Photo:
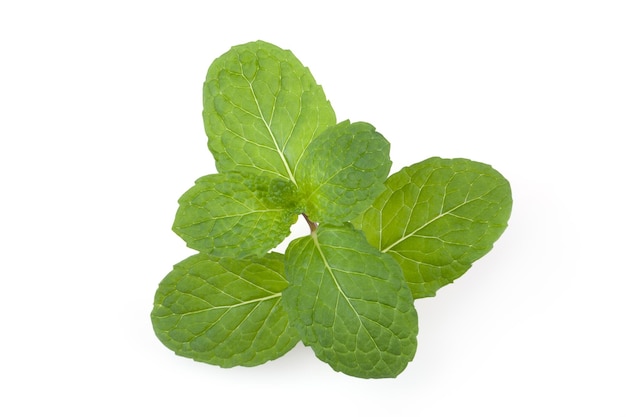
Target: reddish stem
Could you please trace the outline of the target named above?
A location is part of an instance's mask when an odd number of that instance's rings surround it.
[[[314,234],[316,232],[317,228],[317,223],[313,222],[308,218],[306,214],[302,213],[302,215],[306,221],[310,228],[311,232],[311,234]]]

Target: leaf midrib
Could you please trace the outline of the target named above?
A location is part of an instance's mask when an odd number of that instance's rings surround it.
[[[279,145],[277,140],[270,126],[263,113],[255,91],[252,82],[244,75],[242,67],[241,73],[244,79],[245,79],[249,86],[257,108],[259,114],[258,118],[262,121],[270,136],[273,142],[276,151],[281,159],[290,180],[293,184],[297,186],[297,183],[294,175],[288,163],[282,150]]]
[[[241,302],[236,304],[219,306],[212,306],[207,308],[180,314],[181,318],[188,315],[197,314],[209,311],[224,309],[229,310],[250,304],[257,303],[259,304],[265,301],[280,297],[282,296],[282,292],[269,295],[265,297],[257,298]],[[175,314],[173,312],[170,316]],[[162,317],[167,317],[166,315]]]
[[[435,217],[425,223],[408,234],[403,234],[402,237],[397,240],[383,249],[381,249],[381,252],[385,253],[389,251],[394,247],[406,240],[418,234],[422,230],[431,224],[440,219],[448,215],[452,215],[454,211],[455,211],[465,205],[471,203],[484,197],[483,195],[477,197],[470,200],[466,200],[462,203],[450,209],[445,212],[441,212]]]
[[[359,322],[360,327],[364,329],[366,333],[372,342],[377,348],[380,351],[378,344],[371,334],[368,329],[363,322],[360,314],[356,310],[350,301],[349,297],[344,292],[335,275],[333,270],[327,260],[323,252],[320,244],[317,237],[317,233],[315,231],[311,236],[313,240],[315,246],[323,262],[325,267],[328,271],[334,283],[340,294],[345,300],[357,318]]]

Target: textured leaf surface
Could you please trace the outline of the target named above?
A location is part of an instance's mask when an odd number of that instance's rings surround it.
[[[294,182],[302,154],[312,140],[324,130],[336,123],[335,114],[322,89],[315,81],[310,72],[291,52],[262,41],[258,41],[234,47],[214,61],[209,68],[203,92],[204,109],[203,115],[209,148],[215,157],[218,170],[222,172],[234,170],[276,176]]]
[[[204,254],[197,254],[177,264],[161,283],[156,293],[151,317],[155,333],[162,343],[179,355],[223,367],[242,366],[255,366],[282,356],[294,346],[298,340],[295,330],[289,326],[287,315],[281,304],[281,293],[287,285],[284,275],[284,262],[282,254],[271,253],[262,258],[244,259],[215,258]]]
[[[286,272],[290,285],[284,292],[284,304],[292,325],[296,327],[304,343],[311,346],[317,356],[336,370],[354,376],[368,378],[396,377],[413,358],[417,345],[417,314],[413,305],[413,299],[398,265],[391,256],[380,253],[369,245],[361,232],[354,229],[349,225],[338,226],[321,226],[314,234],[291,242],[286,253]]]
[[[290,226],[297,221],[297,199],[293,184],[278,179],[270,180],[263,177],[254,178],[235,173],[208,175],[197,180],[195,185],[179,199],[179,206],[172,229],[186,241],[188,246],[199,251],[218,256],[242,257],[249,255],[260,256],[280,243],[290,232]]]
[[[393,256],[400,264],[415,298],[434,296],[437,290],[460,276],[470,268],[472,263],[486,254],[506,228],[512,206],[511,190],[508,181],[498,172],[488,165],[464,159],[450,159],[432,158],[403,169],[388,178],[385,191],[378,197],[372,207],[354,222],[356,226],[364,231],[369,242],[378,249]]]
[[[385,188],[383,184],[389,173],[391,162],[389,155],[389,142],[369,124],[361,122],[352,123],[345,121],[328,129],[312,142],[304,155],[297,179],[302,189],[302,193],[306,198],[306,213],[313,221],[338,224],[351,220],[366,209]]]

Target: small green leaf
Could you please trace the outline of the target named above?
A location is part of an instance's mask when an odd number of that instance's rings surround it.
[[[291,323],[297,330],[304,343],[311,346],[318,358],[326,362],[335,370],[354,376],[366,378],[396,377],[413,358],[417,347],[417,314],[413,305],[413,299],[399,266],[391,256],[379,252],[369,245],[361,232],[347,224],[342,226],[321,226],[311,235],[291,242],[286,253],[286,271],[289,287],[283,292],[284,304]]]
[[[223,367],[244,366],[255,366],[280,357],[294,347],[298,340],[295,330],[289,326],[287,315],[281,304],[281,293],[287,285],[284,275],[284,265],[283,254],[271,253],[262,258],[233,259],[229,258],[215,258],[205,254],[196,254],[179,263],[161,282],[155,296],[151,318],[156,335],[164,345],[179,355]]]
[[[369,207],[374,200],[385,188],[383,184],[389,173],[391,162],[389,158],[389,142],[369,124],[361,122],[352,123],[345,121],[328,129],[312,142],[302,158],[301,168],[298,172],[297,180],[301,187],[305,200],[306,213],[313,221],[336,224],[341,224],[352,219]]]
[[[257,41],[234,47],[213,62],[208,71],[203,92],[204,109],[203,115],[209,148],[215,157],[218,171],[223,172],[235,170],[255,174],[275,176],[295,183],[301,157],[311,141],[323,131],[336,123],[335,114],[322,89],[315,81],[309,70],[289,51],[261,41]]]
[[[255,178],[232,172],[224,174],[214,174],[202,177],[179,200],[179,208],[176,214],[173,229],[193,249],[217,256],[242,257],[250,255],[260,256],[280,243],[290,232],[290,227],[297,219],[295,186],[282,180],[261,177]]]
[[[506,228],[512,206],[511,190],[508,181],[498,172],[488,165],[464,159],[448,159],[432,158],[403,169],[388,178],[385,191],[376,200],[371,208],[354,221],[355,226],[363,230],[369,242],[381,251],[392,255],[401,266],[415,298],[434,296],[437,290],[465,273],[473,263],[487,253]]]

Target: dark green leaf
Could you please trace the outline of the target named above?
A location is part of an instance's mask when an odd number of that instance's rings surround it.
[[[311,235],[291,242],[286,253],[286,272],[290,285],[284,292],[284,304],[290,319],[305,344],[311,346],[317,356],[336,370],[354,376],[368,378],[396,377],[413,358],[417,345],[417,316],[410,291],[402,275],[401,269],[391,256],[379,252],[369,245],[362,234],[348,224],[343,226],[322,226]]]
[[[242,366],[255,366],[282,356],[298,342],[296,331],[289,326],[287,315],[281,305],[281,292],[288,286],[284,276],[283,254],[271,253],[262,258],[233,259],[212,257],[205,254],[197,254],[177,264],[161,283],[156,293],[151,317],[155,333],[165,346],[173,350],[176,354],[223,367]]]
[[[345,121],[328,129],[312,142],[305,152],[297,178],[305,202],[306,212],[310,219],[318,222],[338,224],[351,220],[371,205],[374,200],[385,188],[383,184],[389,173],[391,162],[389,158],[389,143],[373,126],[362,122],[352,123]]]

